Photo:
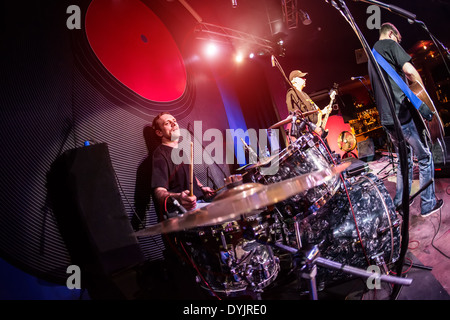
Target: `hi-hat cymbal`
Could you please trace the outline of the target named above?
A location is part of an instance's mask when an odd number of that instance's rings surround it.
[[[271,161],[278,158],[279,156],[280,155],[276,154],[261,160],[254,164],[250,164],[244,169],[248,170],[263,166],[267,165],[267,164],[271,163]]]
[[[279,122],[278,122],[270,127],[269,128],[269,129],[273,129],[278,128],[282,126],[291,122],[293,118],[293,115],[291,114],[285,119]],[[306,117],[313,114],[318,112],[320,110],[318,109],[310,111],[304,112],[297,111],[304,117]]]
[[[242,216],[249,216],[258,212],[257,210],[261,209],[287,199],[295,195],[320,185],[333,178],[348,167],[350,163],[342,164],[302,175],[269,185],[264,185],[256,183],[249,183],[233,188],[229,195],[221,198],[204,207],[192,210],[176,217],[168,219],[157,224],[136,232],[135,236],[149,236],[174,232],[197,227],[216,225],[231,221],[237,220]]]

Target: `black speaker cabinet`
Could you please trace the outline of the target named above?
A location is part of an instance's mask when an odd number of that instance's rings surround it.
[[[360,160],[368,162],[373,160],[375,155],[375,149],[374,144],[372,138],[368,138],[365,140],[357,143],[358,157]]]
[[[125,210],[119,191],[107,144],[102,143],[69,150],[62,154],[53,164],[48,176],[48,186],[51,201],[61,234],[65,242],[73,263],[81,268],[82,281],[87,279],[102,278],[108,279],[117,278],[122,273],[144,262],[144,257]]]

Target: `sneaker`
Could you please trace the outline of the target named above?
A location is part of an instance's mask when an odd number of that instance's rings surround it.
[[[429,211],[430,212],[425,213],[421,213],[422,218],[423,217],[426,217],[436,212],[441,209],[444,203],[445,202],[441,199],[438,199],[434,208]]]

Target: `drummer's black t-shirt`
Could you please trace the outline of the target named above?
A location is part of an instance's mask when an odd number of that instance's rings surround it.
[[[172,160],[171,155],[174,148],[164,145],[159,145],[155,150],[153,154],[152,165],[152,177],[151,186],[153,190],[158,187],[164,188],[173,193],[179,193],[186,190],[189,190],[190,174],[189,165],[187,161],[180,164],[175,164]],[[198,185],[194,174],[193,192],[198,199],[204,195]]]
[[[403,65],[408,62],[411,62],[411,56],[396,42],[390,39],[376,41],[374,48],[378,53],[384,57],[387,61],[399,75],[402,79],[406,80],[405,74],[402,70]],[[384,93],[382,83],[370,60],[369,61],[369,74],[374,94],[377,107],[379,112],[381,124],[389,128],[393,126],[394,122],[387,98]],[[407,123],[412,120],[409,108],[413,107],[407,98],[405,94],[395,82],[395,81],[390,78],[384,70],[380,67],[382,71],[388,79],[388,84],[390,87],[394,101],[395,111],[401,124]]]

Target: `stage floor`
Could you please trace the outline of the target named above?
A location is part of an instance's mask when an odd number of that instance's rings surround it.
[[[420,264],[432,268],[431,271],[420,270],[416,268],[411,268],[407,273],[408,277],[417,278],[409,288],[403,287],[403,293],[398,298],[429,300],[441,297],[446,299],[450,298],[450,194],[450,178],[441,178],[436,175],[435,182],[435,191],[437,198],[444,200],[444,205],[441,210],[436,213],[424,218],[420,216],[420,196],[417,196],[410,207],[410,220],[408,253],[416,257]],[[389,162],[389,157],[384,156],[379,159],[368,163],[371,171],[383,180],[387,190],[394,198],[396,185],[396,175],[391,164],[386,167]],[[419,190],[418,168],[415,164],[413,177],[412,194]],[[435,278],[446,292],[441,292],[439,287],[430,286],[433,280],[431,276]],[[405,268],[409,262],[405,260]],[[395,171],[398,165],[394,164]],[[434,293],[433,290],[439,290]],[[382,172],[379,171],[384,168]]]

